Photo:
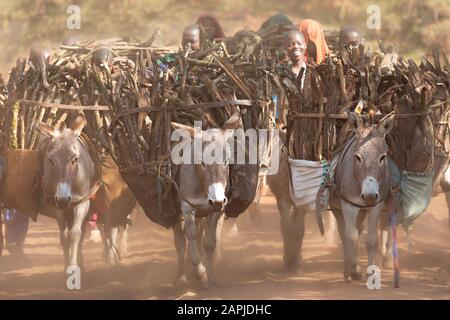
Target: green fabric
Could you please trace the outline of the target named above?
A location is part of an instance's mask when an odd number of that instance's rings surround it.
[[[174,54],[167,54],[158,59],[156,59],[156,62],[158,65],[162,63],[166,64],[169,63],[176,62],[176,55]]]
[[[400,190],[396,195],[398,206],[398,220],[403,226],[407,230],[414,220],[424,212],[428,207],[431,199],[433,188],[433,173],[428,175],[421,175],[412,173],[402,172],[391,159],[389,162],[389,169],[391,185],[392,186],[400,185]]]

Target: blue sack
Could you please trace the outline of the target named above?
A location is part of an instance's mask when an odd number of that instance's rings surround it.
[[[425,212],[429,205],[431,200],[433,188],[433,181],[434,173],[428,174],[423,174],[407,172],[401,172],[395,163],[391,160],[389,164],[390,181],[392,186],[399,185],[401,190],[396,194],[398,206],[398,222],[402,224],[406,231],[414,220],[424,212]]]

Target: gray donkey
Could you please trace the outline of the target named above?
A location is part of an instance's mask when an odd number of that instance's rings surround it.
[[[39,211],[43,214],[56,218],[60,231],[60,241],[64,252],[65,266],[71,265],[82,266],[81,245],[85,227],[85,221],[89,211],[90,199],[96,192],[100,186],[100,170],[88,148],[80,136],[87,121],[84,117],[78,116],[70,128],[59,127],[55,128],[44,123],[38,123],[37,128],[40,132],[48,137],[47,141],[43,145],[43,166],[41,186],[43,196],[41,200],[42,204]]]
[[[189,246],[190,259],[194,267],[194,272],[197,278],[201,281],[202,285],[206,287],[213,283],[213,271],[214,253],[217,241],[217,225],[224,213],[224,208],[227,202],[225,194],[229,177],[229,168],[225,154],[223,162],[215,162],[211,163],[202,157],[199,164],[181,163],[178,168],[179,178],[179,189],[182,196],[181,203],[181,209],[184,220],[184,227],[180,220],[173,228],[178,260],[177,282],[186,282],[185,269],[185,260],[186,238]],[[226,153],[227,147],[227,141],[233,134],[235,129],[240,123],[240,112],[235,112],[231,118],[219,129],[217,129],[213,137],[206,131],[202,131],[202,150],[217,150]],[[195,128],[177,123],[171,123],[175,129],[184,129],[192,138],[195,134]],[[205,265],[203,264],[198,238],[202,238],[203,250],[206,256]],[[203,218],[205,222],[205,234],[199,236],[201,229],[199,224]],[[194,142],[190,145],[192,151]]]
[[[354,129],[354,136],[348,139],[338,159],[335,175],[336,187],[331,197],[330,206],[337,220],[339,234],[343,242],[344,258],[344,277],[346,281],[361,280],[361,269],[358,263],[358,245],[364,219],[368,215],[368,236],[366,244],[368,252],[368,265],[375,265],[375,256],[379,253],[378,240],[378,223],[389,194],[388,149],[385,138],[394,125],[394,114],[387,115],[375,125],[366,125],[357,113],[355,114]]]

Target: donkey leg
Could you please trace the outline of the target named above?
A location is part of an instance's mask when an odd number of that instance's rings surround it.
[[[83,250],[83,246],[82,246],[85,235],[86,227],[86,221],[84,221],[81,226],[81,237],[78,248],[78,253],[77,251],[78,256],[77,257],[81,271],[84,272],[84,261]]]
[[[221,238],[224,221],[225,216],[223,213],[218,220],[217,222],[216,235],[216,246],[214,256],[215,254],[215,259],[219,260],[220,259],[222,258],[222,238]]]
[[[214,212],[206,218],[206,230],[205,235],[203,241],[203,246],[206,256],[206,268],[208,276],[209,282],[212,283],[214,278],[213,266],[215,257],[214,252],[216,248],[217,242],[217,228],[218,222],[223,215],[223,212]]]
[[[359,237],[358,230],[356,225],[356,221],[360,210],[352,205],[344,201],[341,201],[341,206],[345,224],[345,238],[345,245],[344,247],[346,251],[345,260],[346,267],[344,271],[344,277],[347,282],[349,282],[352,280],[361,280],[361,269],[358,263],[358,243]],[[351,277],[351,280],[348,278]]]
[[[388,214],[384,213],[383,212],[380,216],[381,241],[381,253],[383,258],[382,261],[382,266],[385,268],[391,268],[392,266],[393,259],[392,250],[392,235],[391,231],[389,227],[389,218]]]
[[[302,264],[302,246],[304,237],[305,227],[304,223],[306,212],[300,208],[294,208],[294,215],[292,218],[293,227],[292,234],[292,238],[294,242],[294,247],[295,247],[293,255],[294,271],[298,272],[297,271],[301,270]]]
[[[98,226],[102,240],[103,246],[104,246],[104,250],[103,254],[104,254],[105,263],[110,266],[109,260],[109,256],[111,244],[111,227],[106,223],[103,224]]]
[[[358,237],[360,237],[364,229],[364,223],[363,225],[365,218],[366,220],[367,212],[361,211],[360,211],[357,217],[356,221],[356,225],[358,232]]]
[[[121,257],[125,257],[128,253],[128,231],[129,227],[128,223],[123,224],[125,225],[119,226],[119,253]]]
[[[1,258],[3,249],[4,241],[3,232],[2,215],[0,211],[0,258]]]
[[[109,265],[116,265],[120,263],[120,256],[118,248],[118,239],[119,227],[117,226],[113,227],[109,226],[107,228],[110,230],[108,234],[109,234],[108,248],[107,261]],[[106,228],[106,223],[105,226]]]
[[[445,194],[447,204],[448,216],[448,226],[450,229],[450,191],[446,191]]]
[[[64,214],[60,211],[58,211],[55,215],[58,225],[60,236],[60,243],[63,251],[64,259],[64,273],[69,265],[69,245],[70,247],[69,231],[67,227],[66,220]]]
[[[368,236],[366,242],[366,246],[368,253],[368,265],[370,266],[376,264],[376,257],[379,253],[378,234],[378,227],[380,215],[382,212],[385,203],[381,203],[376,206],[368,211]]]
[[[283,256],[284,266],[286,271],[290,271],[295,269],[297,264],[295,257],[296,255],[295,243],[292,235],[293,233],[292,218],[291,214],[292,210],[292,201],[285,199],[277,199],[277,204],[280,214],[280,226],[283,239]]]
[[[183,232],[181,219],[173,227],[174,239],[177,255],[177,262],[178,264],[177,269],[177,273],[175,283],[185,283],[187,280],[185,273],[185,264],[186,242],[186,238]]]
[[[189,247],[190,259],[194,267],[194,271],[197,278],[201,280],[202,283],[207,284],[208,282],[206,270],[204,266],[201,261],[201,256],[197,241],[197,229],[195,221],[195,214],[192,207],[183,201],[181,207],[184,219],[185,220],[183,229],[187,239]]]
[[[327,212],[324,214],[325,218],[325,226],[326,230],[325,235],[325,243],[330,246],[336,246],[338,234],[337,227],[337,223],[335,218],[331,212]]]
[[[347,256],[346,258],[347,251],[345,247],[345,224],[342,212],[343,211],[335,209],[331,211],[336,219],[338,232],[341,242],[341,247],[343,252],[344,260],[344,274],[349,274],[349,270],[347,270],[347,265],[346,260],[347,262]]]
[[[71,247],[72,249],[70,255],[70,265],[78,265],[77,256],[78,258],[78,249],[81,241],[82,231],[82,225],[85,221],[87,214],[88,214],[90,201],[85,201],[74,208],[74,219],[72,227],[70,231],[70,235]]]

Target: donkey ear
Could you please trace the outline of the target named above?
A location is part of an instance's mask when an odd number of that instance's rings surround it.
[[[381,134],[385,135],[389,133],[392,129],[394,127],[395,119],[395,112],[392,112],[390,113],[381,119],[377,125],[377,128]]]
[[[364,128],[365,126],[364,122],[359,113],[355,112],[353,112],[349,115],[351,115],[351,122],[353,126],[356,130],[360,130]]]
[[[71,128],[75,135],[80,135],[84,127],[87,123],[87,121],[85,117],[83,116],[77,116],[74,122],[72,123]]]
[[[51,126],[39,121],[36,125],[36,129],[42,134],[48,137],[54,137],[56,134],[57,130]]]
[[[65,121],[67,117],[67,113],[64,113],[57,121],[57,122],[54,126],[55,129],[61,131],[65,129],[66,127]]]
[[[185,131],[188,132],[191,137],[195,137],[194,136],[196,129],[193,127],[189,126],[174,122],[171,122],[172,128],[176,130],[180,129]]]
[[[221,129],[224,130],[232,129],[233,130],[237,128],[240,123],[240,111],[236,111],[224,124]]]

